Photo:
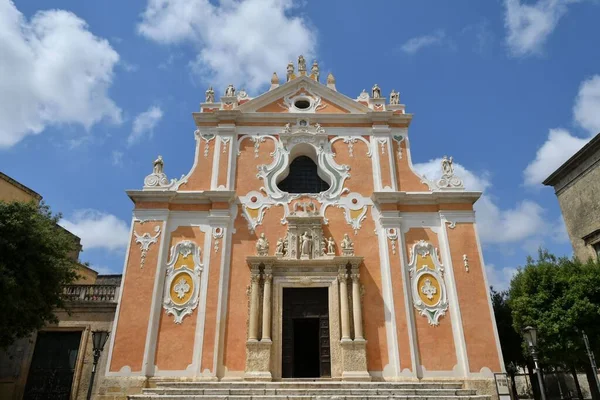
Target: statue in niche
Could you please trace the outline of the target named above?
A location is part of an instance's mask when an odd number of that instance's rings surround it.
[[[234,97],[235,95],[235,89],[233,85],[231,84],[229,84],[225,91],[225,96],[228,97]]]
[[[327,254],[330,255],[335,255],[335,242],[333,238],[334,237],[330,237],[327,242]]]
[[[265,256],[268,255],[269,245],[268,241],[265,237],[265,233],[262,233],[257,241],[256,246],[257,255],[261,256]]]
[[[311,75],[313,75],[314,76],[316,81],[319,81],[319,77],[320,73],[319,68],[317,61],[318,60],[314,60],[313,64],[311,68]]]
[[[284,245],[285,242],[284,239],[280,238],[277,240],[276,247],[276,254],[279,255],[283,255]]]
[[[310,254],[311,250],[311,238],[307,231],[305,231],[303,235],[301,237],[301,250],[300,255],[301,253],[301,258],[308,258]]]
[[[393,89],[391,93],[390,94],[390,105],[398,105],[400,100],[399,99],[399,92],[397,92]]]
[[[446,155],[444,155],[441,162],[441,165],[443,176],[453,176],[454,174],[453,163],[453,159],[452,155],[449,159]]]
[[[298,58],[298,72],[306,72],[306,62],[303,56],[301,54]]]
[[[376,99],[381,98],[381,90],[377,84],[375,84],[372,88],[372,98]]]
[[[213,86],[209,87],[205,94],[205,102],[208,103],[214,103],[215,95],[215,93],[212,87]]]
[[[153,166],[153,174],[154,174],[158,175],[163,174],[164,164],[163,159],[161,155],[159,155],[157,159],[154,161]]]
[[[340,245],[342,249],[343,255],[352,256],[354,255],[354,245],[350,238],[348,234],[344,234],[344,237]]]
[[[294,74],[294,65],[292,61],[290,61],[287,66],[287,81],[290,81],[292,78]]]

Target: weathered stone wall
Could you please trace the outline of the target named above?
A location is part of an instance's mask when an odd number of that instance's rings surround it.
[[[593,246],[586,246],[582,238],[600,228],[600,162],[597,162],[586,171],[578,178],[573,182],[558,192],[557,195],[570,239],[572,243],[575,255],[582,260],[586,260],[590,257],[596,257]],[[585,169],[586,165],[583,165],[577,168]]]

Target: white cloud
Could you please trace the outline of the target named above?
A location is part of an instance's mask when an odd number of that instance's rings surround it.
[[[111,155],[112,155],[112,164],[116,166],[121,166],[122,164],[123,157],[124,153],[122,151],[114,150]]]
[[[304,17],[291,15],[296,7],[294,0],[244,0],[240,1],[222,0],[216,5],[208,0],[148,0],[147,6],[142,15],[142,20],[138,27],[138,32],[149,39],[164,44],[192,43],[197,49],[196,59],[191,62],[192,69],[205,81],[224,90],[225,86],[231,83],[238,87],[243,86],[254,91],[269,82],[273,71],[283,72],[288,62],[302,53],[309,62],[315,54],[316,42],[316,32]]]
[[[505,0],[505,26],[508,30],[506,40],[510,53],[515,56],[522,56],[539,53],[549,35],[553,32],[562,16],[566,13],[568,5],[577,0],[538,0],[534,5],[522,4],[520,0]]]
[[[486,272],[488,283],[491,286],[497,291],[501,291],[509,289],[511,278],[516,274],[517,270],[516,268],[505,267],[503,268],[497,268],[492,264],[486,264]]]
[[[66,229],[81,238],[81,242],[84,250],[98,248],[110,250],[121,250],[125,249],[129,240],[129,228],[127,223],[113,215],[95,210],[87,209],[83,210],[77,210],[70,219],[63,219],[58,223]]]
[[[575,123],[586,131],[586,137],[579,137],[575,136],[565,129],[551,129],[545,143],[537,150],[536,157],[526,168],[524,172],[524,181],[526,185],[535,186],[540,185],[543,181],[589,141],[594,136],[600,131],[600,85],[600,75],[596,75],[581,83],[573,109]]]
[[[600,75],[595,75],[589,79],[584,81],[580,86],[573,110],[575,121],[592,136],[593,136],[600,132]]]
[[[2,53],[0,67],[0,148],[7,148],[17,143],[28,135],[41,133],[47,125],[68,123],[81,124],[87,129],[103,119],[121,123],[121,111],[107,93],[112,83],[114,68],[120,57],[106,40],[93,35],[87,28],[86,22],[72,13],[60,10],[39,11],[28,22],[12,2],[0,1],[0,47]]]
[[[441,44],[445,38],[445,32],[442,30],[438,30],[431,34],[411,38],[402,45],[401,49],[405,52],[409,54],[413,54],[422,49],[429,46]]]
[[[537,151],[535,160],[530,163],[524,171],[524,179],[526,185],[538,185],[542,182],[568,159],[576,152],[588,142],[588,139],[581,139],[573,136],[567,131],[563,129],[551,129],[547,140]]]
[[[525,200],[509,209],[501,209],[486,191],[492,186],[487,173],[478,175],[468,170],[454,161],[455,174],[462,179],[467,190],[484,191],[481,197],[475,204],[475,210],[477,214],[477,223],[481,241],[486,244],[517,243],[529,238],[549,235],[548,226],[544,218],[544,209],[534,202]],[[415,164],[415,169],[429,179],[437,180],[441,176],[440,159],[435,159],[425,163]]]
[[[151,136],[154,129],[163,116],[163,113],[160,107],[156,106],[151,106],[148,110],[137,115],[134,120],[132,130],[127,140],[129,146],[139,142],[144,135]]]

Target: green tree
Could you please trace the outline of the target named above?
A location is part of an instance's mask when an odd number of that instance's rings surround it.
[[[46,204],[0,201],[0,302],[2,309],[0,320],[0,348],[5,348],[19,338],[24,337],[48,323],[57,322],[53,311],[57,308],[64,308],[62,293],[62,286],[75,280],[77,261],[72,258],[76,244],[69,233],[57,224],[61,215],[53,215]]]
[[[523,338],[514,328],[512,312],[508,302],[508,291],[496,291],[491,286],[491,299],[494,311],[499,338],[506,370],[510,377],[511,385],[511,389],[513,393],[513,398],[518,398],[515,380],[515,375],[520,367],[527,365],[522,349]]]
[[[514,329],[518,331],[523,327],[529,325],[535,326],[538,331],[538,345],[542,364],[563,366],[570,369],[574,374],[577,367],[585,367],[592,390],[593,398],[597,400],[599,394],[592,378],[592,373],[581,335],[581,330],[585,330],[596,349],[600,341],[600,325],[597,321],[600,317],[600,265],[597,261],[589,260],[584,263],[576,259],[558,258],[544,250],[540,250],[537,261],[529,256],[526,266],[518,271],[511,281],[508,303],[512,311]]]

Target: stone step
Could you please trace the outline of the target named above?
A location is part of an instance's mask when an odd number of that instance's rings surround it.
[[[389,400],[393,399],[402,400],[490,400],[490,396],[483,396],[479,395],[469,396],[421,396],[417,395],[413,396],[377,395],[362,396],[346,395],[342,394],[336,395],[326,395],[322,396],[304,395],[291,396],[281,395],[250,396],[236,395],[217,396],[213,395],[168,395],[146,394],[130,395],[127,399],[136,400],[192,400],[196,399],[201,400],[290,400]]]
[[[258,382],[204,382],[182,381],[157,381],[155,384],[157,388],[163,387],[174,388],[189,388],[212,389],[224,388],[231,389],[304,389],[311,388],[334,389],[339,388],[348,389],[357,388],[410,389],[462,389],[462,383],[458,382],[362,382],[318,381],[300,381]]]
[[[354,395],[369,396],[373,395],[402,396],[413,396],[417,395],[422,397],[437,396],[472,396],[476,394],[476,391],[471,389],[413,389],[380,387],[366,388],[313,388],[309,387],[305,388],[187,388],[157,387],[159,388],[144,389],[144,394],[168,395],[213,395],[222,396],[227,395],[238,396],[242,395],[247,396],[281,395],[288,396],[309,395],[313,396]]]

